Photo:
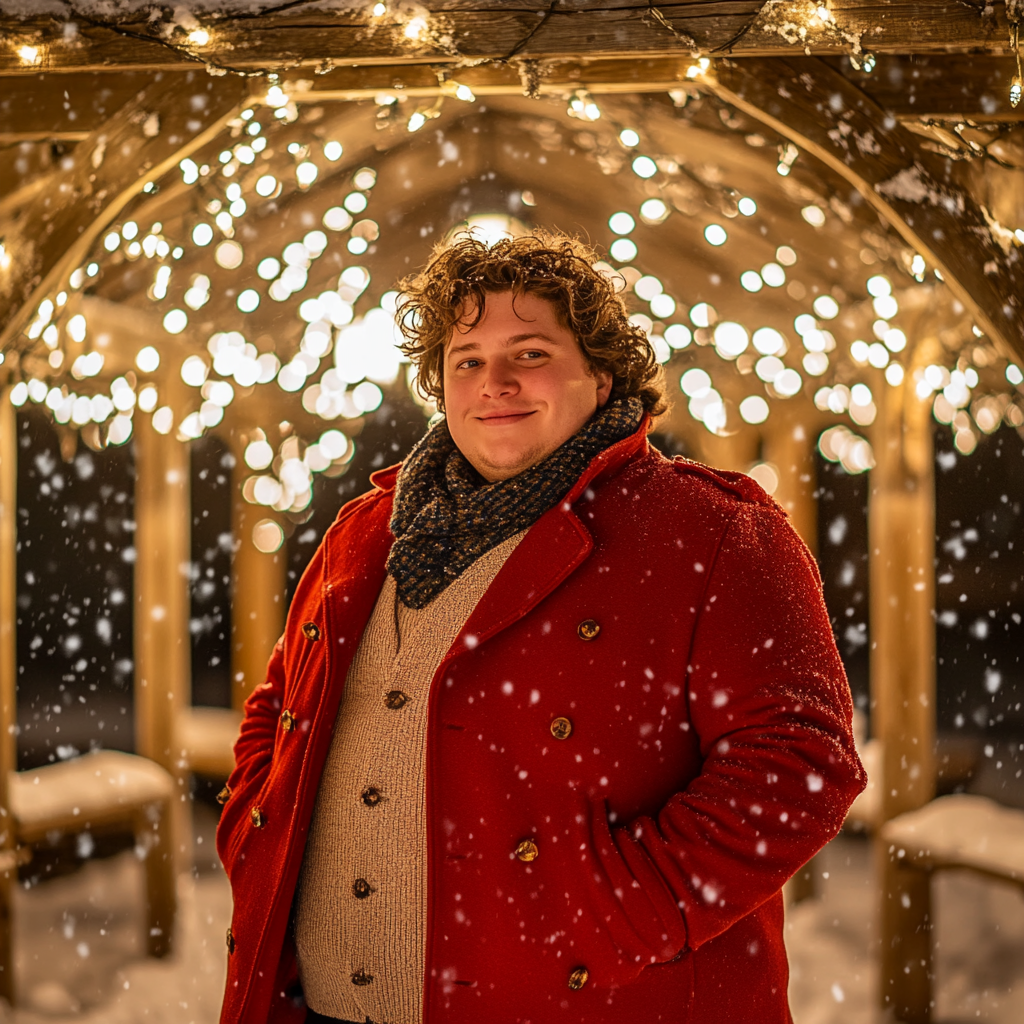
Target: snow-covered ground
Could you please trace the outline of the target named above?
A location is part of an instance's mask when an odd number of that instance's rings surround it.
[[[3,1019],[13,1024],[215,1024],[218,1018],[225,963],[224,934],[230,917],[230,892],[212,854],[213,813],[207,806],[196,805],[197,876],[180,879],[180,924],[175,956],[160,962],[143,957],[142,872],[131,851],[107,860],[91,862],[80,872],[19,893],[15,904],[17,968],[24,1006]],[[819,895],[790,909],[786,936],[792,964],[791,1001],[796,1024],[882,1024],[886,1020],[873,1009],[877,970],[873,954],[872,914],[875,903],[869,842],[844,835],[824,850],[817,864]],[[1024,1019],[1024,891],[957,873],[939,877],[933,897],[937,922],[937,1024],[1020,1024]]]

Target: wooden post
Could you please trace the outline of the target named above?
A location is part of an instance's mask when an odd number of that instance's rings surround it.
[[[883,821],[921,806],[934,797],[935,689],[936,685],[934,603],[934,481],[931,406],[915,394],[912,368],[908,368],[907,383],[894,388],[884,384],[876,395],[878,415],[871,434],[877,466],[872,470],[869,504],[870,625],[871,633],[870,671],[874,734],[882,744],[881,803]],[[875,855],[880,879],[881,1005],[893,1011],[897,1020],[921,1024],[929,1017],[931,956],[928,877],[900,865],[899,852],[880,843]]]
[[[190,706],[190,667],[191,663],[189,571],[190,555],[189,450],[172,435],[158,435],[146,418],[136,417],[136,560],[135,567],[136,745],[138,753],[158,763],[176,778],[178,795],[169,821],[172,841],[155,847],[159,856],[173,855],[179,871],[191,866],[191,806],[188,768],[174,742],[176,717]]]
[[[756,431],[748,427],[739,430],[735,433],[723,436],[713,434],[702,427],[702,435],[700,441],[703,460],[713,467],[735,472],[746,472],[756,460],[758,443]]]
[[[287,553],[284,545],[276,553],[262,553],[253,544],[253,526],[267,514],[260,507],[249,504],[242,496],[242,484],[249,473],[242,457],[243,445],[236,445],[236,462],[232,509],[232,529],[234,540],[232,618],[232,706],[240,709],[251,691],[265,680],[267,664],[273,649],[284,629]]]
[[[817,555],[817,501],[814,494],[817,486],[814,452],[816,432],[806,419],[798,420],[791,414],[773,408],[773,415],[763,429],[763,441],[762,452],[764,460],[773,464],[779,472],[779,484],[774,497],[786,510],[795,529],[813,554]]]
[[[16,562],[17,416],[15,407],[10,403],[8,388],[0,391],[0,996],[13,1006],[15,1001],[12,898],[17,879],[15,855],[15,837],[8,793],[8,775],[16,769],[17,739],[16,693],[17,689],[16,624]]]
[[[795,530],[813,554],[817,555],[817,522],[816,477],[814,453],[816,431],[806,420],[797,418],[789,408],[776,403],[771,416],[762,429],[762,458],[777,468],[779,483],[773,496],[786,511]],[[817,896],[821,861],[814,857],[792,876],[785,888],[787,904],[795,904]]]

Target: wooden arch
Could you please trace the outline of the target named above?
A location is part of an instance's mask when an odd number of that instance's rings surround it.
[[[659,62],[660,82],[648,79],[639,85],[646,92],[696,85],[764,124],[841,175],[936,270],[1006,356],[1024,352],[1024,271],[1018,250],[954,176],[952,162],[929,150],[927,142],[904,128],[846,78],[816,58],[768,58],[718,63],[693,82],[687,79],[688,59]],[[10,268],[0,278],[0,347],[11,349],[42,297],[67,273],[144,185],[216,137],[249,98],[243,79],[209,78],[196,73],[195,82],[187,83],[202,100],[183,103],[181,80],[156,81],[77,147],[69,168],[50,176],[45,187],[32,187],[19,209],[17,195],[0,204],[0,224]],[[599,95],[606,88],[599,63],[589,72],[576,69],[563,87],[549,81],[545,93],[582,85]],[[305,105],[341,98],[333,91],[315,89],[295,95]],[[345,90],[345,98],[368,98],[386,86],[364,80],[360,89]],[[489,94],[518,94],[521,86],[509,82],[486,89]],[[417,95],[441,92],[441,88],[416,88]],[[629,82],[615,81],[614,92],[625,92]]]

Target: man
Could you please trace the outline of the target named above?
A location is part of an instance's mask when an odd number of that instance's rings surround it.
[[[838,830],[865,777],[853,746],[849,689],[832,637],[815,565],[779,507],[749,478],[662,456],[645,440],[651,420],[666,407],[661,374],[647,340],[583,244],[545,235],[485,245],[467,239],[440,250],[423,274],[405,283],[401,320],[421,387],[445,413],[403,464],[373,475],[374,490],[343,507],[299,585],[265,682],[248,701],[217,840],[235,897],[223,1022],[371,1021],[377,1024],[716,1024],[789,1022],[781,885]]]

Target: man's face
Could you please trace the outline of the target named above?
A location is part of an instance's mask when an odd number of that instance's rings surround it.
[[[445,351],[443,381],[445,410],[450,432],[459,450],[488,482],[507,479],[540,462],[571,437],[609,400],[613,376],[606,371],[591,375],[580,345],[571,331],[562,325],[551,302],[527,292],[515,297],[511,291],[487,294],[483,317],[474,328],[465,325],[473,319],[474,307],[456,325]]]

